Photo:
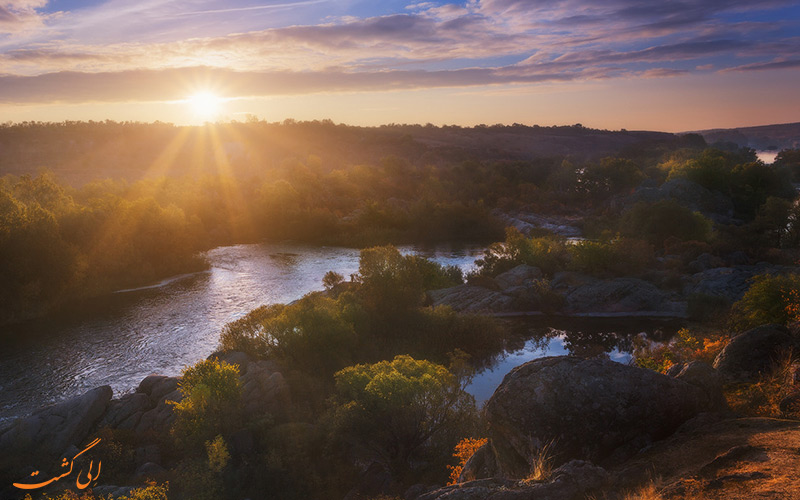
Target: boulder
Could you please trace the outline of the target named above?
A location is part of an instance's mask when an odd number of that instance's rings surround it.
[[[139,422],[142,414],[152,406],[149,395],[141,393],[126,394],[119,399],[111,401],[105,414],[99,424],[100,428],[108,427],[118,429],[133,430]]]
[[[512,288],[528,285],[534,280],[541,279],[543,275],[541,270],[537,267],[522,264],[515,267],[514,268],[499,275],[494,278],[495,281],[501,290],[505,291]]]
[[[610,280],[603,280],[588,278],[579,279],[573,276],[572,280],[577,284],[571,287],[565,287],[565,301],[563,312],[576,315],[609,315],[650,314],[662,316],[686,317],[688,304],[673,294],[661,290],[651,283],[635,278],[618,278]],[[561,280],[554,287],[561,284]]]
[[[456,311],[473,313],[482,312],[507,312],[513,310],[514,297],[479,286],[465,284],[444,289],[428,291],[433,306],[445,305],[449,306]]]
[[[678,379],[703,389],[712,405],[714,409],[719,410],[726,409],[727,405],[723,392],[723,379],[719,372],[713,368],[710,364],[702,361],[693,361],[683,365],[675,376]]]
[[[272,361],[255,361],[247,364],[246,373],[240,379],[242,390],[242,400],[246,414],[263,414],[267,413],[277,416],[284,416],[290,403],[289,388],[283,376]]]
[[[496,474],[496,465],[493,452],[488,442],[476,450],[464,465],[457,482],[460,483],[471,481],[478,479],[491,478]]]
[[[732,380],[752,380],[772,369],[776,362],[792,349],[798,348],[796,340],[785,327],[778,325],[763,325],[747,331],[733,338],[718,355],[714,362],[714,368],[718,370],[723,377]]]
[[[81,445],[86,439],[94,426],[104,413],[112,396],[112,389],[108,386],[102,386],[91,390],[84,394],[36,411],[32,415],[15,420],[10,427],[6,428],[0,438],[0,449],[18,456],[42,455],[59,456],[71,446]]]
[[[670,435],[682,424],[699,413],[715,409],[715,404],[703,388],[645,369],[624,365],[605,359],[582,359],[574,357],[561,356],[541,358],[521,365],[508,374],[485,406],[491,442],[499,472],[505,476],[515,478],[525,477],[529,472],[531,460],[538,451],[548,446],[552,451],[555,466],[573,459],[599,461],[610,456],[635,452],[652,442]]]
[[[151,462],[147,462],[138,467],[135,472],[135,476],[140,479],[152,479],[162,477],[167,471],[161,466],[156,463]]]

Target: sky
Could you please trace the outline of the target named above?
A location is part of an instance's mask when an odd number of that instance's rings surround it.
[[[663,130],[673,132],[800,121],[800,1],[766,0],[469,0],[465,2],[317,0],[0,0],[0,122],[81,120],[162,121],[184,124],[257,118],[269,121],[326,119],[360,126],[390,123],[567,125],[578,123],[594,128]]]

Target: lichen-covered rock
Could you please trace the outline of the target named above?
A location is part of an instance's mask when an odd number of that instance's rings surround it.
[[[534,280],[541,279],[543,275],[541,269],[537,267],[521,264],[495,277],[494,280],[501,290],[505,291],[517,287],[524,286]]]
[[[459,312],[477,313],[482,312],[506,312],[514,309],[514,297],[479,286],[465,284],[444,289],[428,291],[428,295],[434,306],[446,305]]]
[[[565,300],[563,311],[568,314],[597,314],[622,315],[626,314],[647,313],[683,317],[687,315],[687,303],[670,293],[661,290],[651,283],[635,278],[618,278],[610,280],[583,278],[574,285],[564,290]]]
[[[548,444],[557,465],[573,459],[599,461],[621,450],[634,452],[653,441],[668,436],[683,423],[699,413],[715,409],[714,403],[700,387],[651,371],[602,359],[581,359],[574,357],[563,356],[542,358],[523,364],[510,372],[486,404],[490,440],[500,473],[507,477],[520,478],[529,473],[532,456]]]
[[[714,362],[714,367],[723,377],[733,380],[751,380],[764,373],[768,372],[781,357],[791,350],[797,348],[797,342],[786,328],[780,325],[763,325],[747,331],[733,338],[718,355]]]

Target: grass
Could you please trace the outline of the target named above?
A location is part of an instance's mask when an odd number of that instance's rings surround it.
[[[536,449],[532,449],[531,458],[531,467],[529,475],[523,481],[523,483],[529,483],[546,481],[551,477],[553,470],[553,442],[551,441]]]

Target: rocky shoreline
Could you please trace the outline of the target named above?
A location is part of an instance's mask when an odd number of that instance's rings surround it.
[[[690,305],[693,300],[717,301],[729,305],[742,298],[753,277],[764,274],[786,274],[796,269],[765,263],[752,265],[737,265],[707,268],[693,274],[680,275],[677,279],[662,273],[653,273],[648,280],[637,277],[600,278],[570,271],[556,272],[551,279],[546,279],[539,268],[522,264],[493,278],[482,277],[474,283],[467,283],[450,288],[428,291],[428,302],[434,306],[448,306],[458,312],[489,314],[502,317],[546,315],[591,318],[668,318],[683,319],[691,317]],[[702,255],[696,260],[704,260]]]
[[[780,350],[798,346],[797,340],[784,328],[768,324],[736,336],[711,365],[698,361],[674,367],[667,375],[606,360],[563,356],[542,358],[520,365],[507,375],[485,407],[490,439],[467,463],[456,486],[415,486],[406,492],[406,500],[516,499],[537,498],[576,500],[588,494],[615,492],[635,485],[650,470],[662,471],[669,480],[667,498],[677,498],[690,487],[709,491],[743,483],[759,488],[779,477],[800,489],[800,479],[791,477],[787,464],[800,465],[800,458],[790,453],[794,442],[800,450],[800,422],[784,420],[740,418],[728,410],[721,390],[725,381],[752,380],[767,369]],[[105,430],[126,431],[135,445],[131,476],[136,484],[166,476],[170,461],[162,448],[174,419],[171,401],[181,401],[180,378],[152,375],[145,378],[134,392],[114,399],[108,386],[98,387],[81,396],[42,409],[0,430],[0,447],[3,451],[2,478],[22,478],[37,464],[75,455],[81,446]],[[244,411],[250,415],[271,415],[280,421],[290,417],[295,403],[279,366],[268,360],[254,360],[237,351],[209,356],[239,366]],[[253,450],[254,436],[244,427],[229,440],[233,456],[245,456]],[[736,476],[731,470],[739,462],[771,470],[769,475]],[[531,463],[545,453],[552,471],[542,478],[531,478]],[[128,494],[133,487],[101,484],[92,491],[114,497]],[[691,467],[681,468],[668,460],[677,450],[691,449]],[[368,498],[384,491],[366,491],[359,484],[348,498]],[[1,498],[21,498],[20,492],[5,486],[0,491]],[[800,380],[795,380],[794,398],[800,396]],[[800,379],[800,366],[793,375]],[[768,452],[769,460],[758,458]],[[735,495],[726,498],[749,498]]]

